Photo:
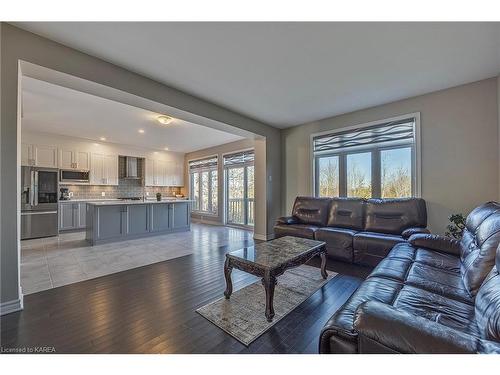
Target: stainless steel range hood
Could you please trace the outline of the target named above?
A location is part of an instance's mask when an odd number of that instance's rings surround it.
[[[125,158],[126,160],[125,177],[123,178],[130,179],[139,179],[141,178],[139,174],[138,167],[138,159],[139,158],[126,156]]]

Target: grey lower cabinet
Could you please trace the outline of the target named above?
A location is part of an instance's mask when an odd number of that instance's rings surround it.
[[[59,231],[71,230],[86,228],[86,202],[59,202]]]
[[[175,232],[190,230],[190,202],[168,202],[170,203],[118,204],[101,205],[89,203],[87,211],[87,233],[86,238],[92,244],[96,244],[104,242],[109,242]]]

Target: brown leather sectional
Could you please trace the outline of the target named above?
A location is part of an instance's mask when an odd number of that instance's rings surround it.
[[[430,233],[426,228],[427,222],[426,205],[424,200],[419,198],[397,199],[372,199],[296,197],[291,216],[282,217],[278,219],[274,229],[275,236],[279,237],[289,235],[314,239],[325,241],[329,258],[370,266],[375,266],[387,255],[394,245],[405,242],[413,233]]]
[[[472,211],[467,218],[465,231],[460,242],[446,237],[428,234],[414,234],[405,242],[397,244],[372,272],[357,290],[326,324],[321,334],[319,348],[320,353],[500,353],[500,203],[488,202]]]

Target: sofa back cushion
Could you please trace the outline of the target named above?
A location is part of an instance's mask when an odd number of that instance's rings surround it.
[[[403,198],[401,199],[368,199],[366,202],[366,207],[365,230],[367,231],[394,234],[400,235],[406,229],[412,227],[426,227],[427,223],[426,202],[420,198]]]
[[[329,208],[331,200],[330,198],[326,198],[304,197],[298,196],[295,201],[292,214],[301,224],[306,224],[320,226],[326,226]]]
[[[496,266],[492,269],[479,289],[475,301],[475,316],[478,327],[483,337],[489,340],[500,341],[500,276],[498,271],[500,268],[500,245],[497,250],[496,261]]]
[[[333,227],[347,228],[361,231],[364,227],[364,199],[358,198],[333,198],[330,206],[327,225]]]
[[[475,296],[479,288],[494,265],[495,261],[495,253],[500,241],[500,204],[493,202],[487,202],[473,210],[467,217],[466,224],[460,244],[461,260],[462,260],[461,269],[462,278],[465,285],[471,295]]]

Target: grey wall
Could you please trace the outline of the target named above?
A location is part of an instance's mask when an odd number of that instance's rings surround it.
[[[258,181],[264,186],[258,191],[265,192],[266,196],[260,197],[257,209],[265,213],[264,231],[272,234],[272,226],[275,218],[280,215],[281,164],[280,153],[281,139],[279,130],[174,89],[109,63],[2,22],[1,39],[1,104],[2,108],[1,119],[1,147],[2,151],[1,168],[1,217],[13,217],[18,210],[16,197],[19,197],[17,168],[18,154],[17,98],[18,90],[18,61],[22,60],[95,82],[173,107],[265,137],[266,145],[265,177]],[[1,256],[2,271],[1,278],[1,303],[18,299],[18,245],[19,239],[17,226],[14,220],[2,221]]]
[[[421,112],[422,182],[422,196],[427,200],[429,225],[433,231],[443,232],[447,223],[447,218],[451,213],[458,212],[468,213],[473,207],[488,200],[495,200],[499,198],[499,145],[498,102],[497,95],[498,85],[496,77],[485,80],[338,116],[288,129],[282,132],[284,170],[283,174],[284,198],[282,204],[286,212],[290,212],[294,197],[301,194],[307,195],[312,194],[311,185],[310,134],[414,112]]]

